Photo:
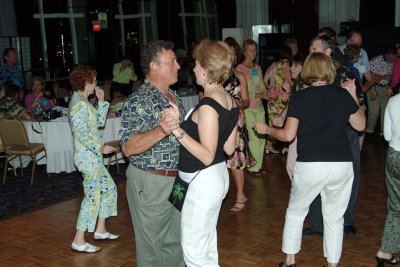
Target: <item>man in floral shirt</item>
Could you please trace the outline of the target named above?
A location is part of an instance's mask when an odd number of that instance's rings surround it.
[[[177,82],[179,66],[171,42],[163,41],[149,42],[143,49],[141,57],[141,66],[146,78],[142,86],[135,93],[131,94],[125,102],[122,113],[122,126],[119,134],[120,142],[124,155],[129,157],[130,162],[127,172],[127,198],[135,233],[137,267],[145,267],[149,266],[156,267],[169,266],[184,267],[183,254],[180,242],[180,214],[168,200],[177,173],[179,142],[170,132],[179,125],[179,122],[167,116],[170,102],[180,106],[180,114],[184,114],[181,102],[176,94],[168,87]]]
[[[373,58],[370,62],[371,68],[371,72],[376,75],[380,75],[383,79],[375,85],[367,94],[368,106],[368,115],[366,133],[373,133],[375,128],[378,116],[380,113],[380,119],[381,123],[380,132],[382,135],[384,117],[384,113],[389,99],[393,94],[391,87],[389,86],[390,80],[393,70],[393,64],[397,58],[397,50],[393,47],[389,47],[384,50],[384,53]]]
[[[7,82],[7,83],[3,85],[5,92],[5,96],[0,102],[0,118],[8,116],[15,117],[28,120],[31,120],[31,115],[27,112],[25,110],[22,106],[18,101],[20,96],[20,89],[14,84],[10,82]]]

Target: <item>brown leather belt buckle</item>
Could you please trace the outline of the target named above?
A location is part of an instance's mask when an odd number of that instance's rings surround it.
[[[177,170],[152,170],[138,168],[144,171],[159,175],[165,176],[176,177],[177,173],[178,173]]]

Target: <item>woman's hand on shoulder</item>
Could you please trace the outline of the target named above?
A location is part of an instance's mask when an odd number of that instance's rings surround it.
[[[350,94],[355,93],[356,89],[355,83],[355,79],[352,79],[346,78],[346,81],[342,82],[341,85],[344,88],[349,91]]]

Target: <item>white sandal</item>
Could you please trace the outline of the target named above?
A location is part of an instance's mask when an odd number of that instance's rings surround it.
[[[72,242],[71,249],[76,252],[93,253],[97,252],[101,250],[101,248],[97,247],[86,242],[84,245],[77,245],[73,243]]]
[[[108,232],[102,233],[95,232],[94,235],[94,240],[97,241],[106,241],[115,240],[119,238],[119,235],[115,235]]]

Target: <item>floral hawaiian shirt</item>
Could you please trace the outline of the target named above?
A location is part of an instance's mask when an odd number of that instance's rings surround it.
[[[385,59],[384,55],[380,55],[375,57],[370,61],[371,69],[371,71],[375,74],[384,76],[385,75],[391,75],[393,71],[393,63],[390,62]],[[388,85],[390,81],[388,80],[382,80],[377,84],[383,86]]]
[[[138,91],[130,95],[125,102],[122,112],[122,125],[119,134],[120,143],[122,147],[133,134],[140,132],[145,132],[159,125],[160,121],[161,113],[165,108],[169,106],[169,100],[156,88],[146,79]],[[129,159],[132,164],[139,168],[152,170],[167,169],[177,169],[179,158],[178,152],[179,150],[179,141],[171,134],[163,139],[148,150],[139,154],[131,155]],[[169,89],[169,93],[173,96],[180,109],[180,114],[185,114],[180,99],[176,93]]]
[[[24,110],[24,108],[17,102],[11,98],[10,97],[6,97],[1,101],[0,102],[0,118],[4,116],[10,116],[15,117],[22,118]]]

